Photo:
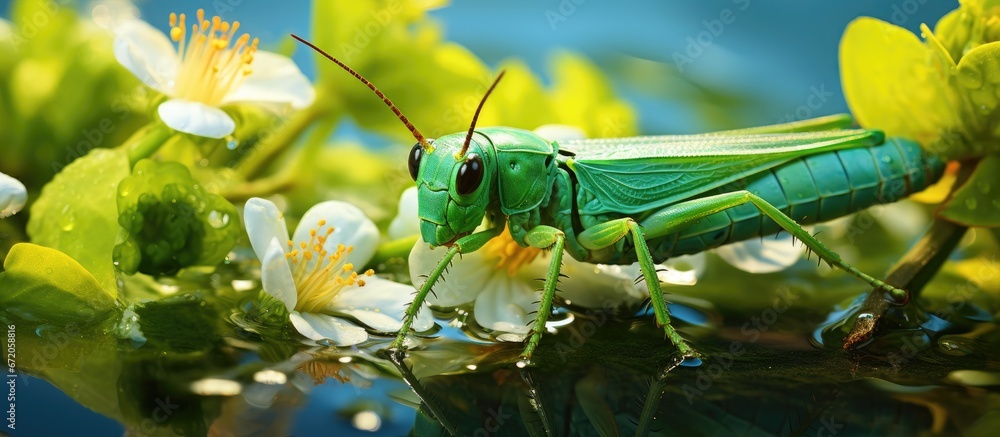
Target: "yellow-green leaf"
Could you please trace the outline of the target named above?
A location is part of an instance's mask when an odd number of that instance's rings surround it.
[[[101,285],[84,267],[67,255],[57,250],[29,243],[21,243],[13,246],[4,262],[5,272],[0,273],[0,309],[21,319],[49,323],[65,323],[89,321],[115,308],[115,294]]]
[[[1000,227],[1000,182],[1000,178],[996,175],[1000,174],[1000,156],[993,155],[987,157],[980,161],[970,178],[962,187],[958,189],[949,201],[943,205],[938,214],[945,219],[971,227]]]
[[[91,273],[104,290],[116,295],[117,285],[112,258],[112,252],[118,232],[117,184],[130,173],[127,155],[123,151],[107,149],[95,149],[69,165],[44,187],[37,201],[33,204],[27,229],[32,242],[58,250],[73,258]]]

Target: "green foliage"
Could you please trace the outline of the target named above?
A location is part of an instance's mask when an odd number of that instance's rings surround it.
[[[114,267],[112,263],[112,252],[118,232],[116,201],[116,188],[121,180],[129,174],[128,157],[120,150],[95,149],[68,166],[47,185],[31,208],[31,215],[27,230],[34,243],[56,249],[75,259],[94,276],[103,289],[113,293],[117,288]]]
[[[114,258],[120,270],[129,274],[137,272],[153,275],[170,275],[185,267],[203,265],[213,265],[221,262],[241,234],[237,212],[234,206],[219,195],[208,193],[194,180],[186,167],[176,162],[158,162],[147,159],[136,164],[131,175],[122,180],[117,190],[118,221],[125,233],[124,241],[114,248]]]
[[[432,138],[467,129],[479,101],[496,76],[493,70],[465,48],[443,40],[440,27],[426,16],[426,10],[437,2],[386,0],[374,7],[369,3],[342,1],[314,2],[314,42],[362,74],[384,91],[423,134]],[[591,136],[628,135],[635,133],[636,120],[632,109],[614,95],[607,79],[595,65],[576,55],[560,54],[553,61],[554,88],[546,90],[540,79],[520,61],[508,60],[495,71],[507,70],[502,85],[495,90],[480,119],[481,126],[499,125],[532,129],[544,124],[559,123],[581,127]],[[354,78],[329,61],[317,57],[318,72],[317,87],[319,94],[316,104],[333,105],[345,109],[363,127],[391,135],[411,145],[412,137],[375,96]]]
[[[995,226],[1000,225],[1000,198],[998,192],[1000,185],[997,175],[1000,175],[1000,155],[993,155],[985,158],[979,162],[969,181],[957,190],[941,213],[942,216],[952,221],[970,226]]]
[[[63,325],[70,323],[89,322],[115,309],[115,294],[102,287],[90,272],[69,256],[57,250],[29,243],[21,243],[13,247],[4,262],[5,272],[0,273],[0,306],[5,312],[22,320]]]
[[[840,56],[844,92],[852,111],[862,126],[883,129],[889,134],[908,137],[920,141],[925,148],[946,158],[967,161],[1000,154],[1000,128],[995,121],[1000,108],[997,81],[1000,76],[1000,65],[995,62],[1000,53],[1000,17],[993,1],[970,0],[938,22],[933,33],[927,26],[922,27],[923,42],[905,29],[872,18],[860,18],[849,25],[841,41]],[[977,170],[958,194],[945,202],[938,214],[942,217],[964,225],[1000,227],[1000,215],[989,194],[996,180],[996,174]]]
[[[145,109],[149,98],[136,79],[119,65],[113,56],[112,34],[79,17],[70,2],[41,0],[18,0],[11,4],[11,40],[6,44],[0,40],[0,117],[3,127],[0,131],[0,142],[3,148],[0,170],[21,180],[33,192],[72,161],[84,155],[91,149],[117,146],[148,119]]]

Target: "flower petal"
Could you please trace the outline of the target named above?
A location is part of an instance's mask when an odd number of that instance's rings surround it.
[[[154,89],[169,96],[174,95],[174,80],[179,69],[180,62],[176,49],[168,37],[142,20],[129,20],[115,27],[114,54],[119,63],[131,72],[145,84]]]
[[[367,326],[376,330],[384,332],[394,332],[400,329],[403,316],[413,299],[413,287],[373,276],[365,279],[366,283],[364,287],[353,287],[345,289],[332,301],[328,309],[337,313],[352,316]],[[417,331],[425,331],[433,327],[433,317],[428,307],[424,306],[412,324],[412,328]]]
[[[198,102],[176,99],[171,99],[159,105],[158,113],[162,121],[169,127],[180,132],[208,138],[221,139],[233,133],[235,129],[235,121],[225,112],[218,108]]]
[[[302,313],[293,310],[290,314],[290,319],[297,330],[304,336],[313,340],[329,340],[333,345],[341,346],[354,345],[365,341],[368,337],[367,331],[345,320],[324,314]]]
[[[935,69],[931,51],[916,36],[906,29],[873,18],[863,17],[850,22],[841,39],[839,55],[844,96],[853,114],[861,126],[883,129],[889,135],[911,138],[926,144],[937,136],[940,129],[956,125],[955,114],[961,113],[952,107],[951,103],[955,96],[943,86],[928,86],[933,82],[939,82],[940,72]]]
[[[287,309],[291,311],[295,308],[297,301],[297,292],[291,270],[285,255],[285,242],[274,237],[267,248],[265,255],[261,260],[262,264],[262,285],[265,292],[284,303]]]
[[[752,239],[723,246],[715,249],[715,253],[730,264],[742,270],[752,273],[772,273],[786,269],[798,261],[805,249],[804,244],[793,244],[793,237],[787,233],[783,233],[776,237],[766,237],[762,239]]]
[[[403,192],[400,198],[397,213],[388,228],[388,237],[393,240],[420,234],[418,214],[418,191],[416,187],[410,187]]]
[[[326,201],[315,205],[306,212],[301,219],[292,238],[297,243],[310,241],[310,230],[316,230],[319,235],[325,235],[326,229],[332,226],[335,230],[328,237],[324,247],[330,253],[336,252],[338,244],[343,244],[354,248],[347,260],[360,269],[370,260],[376,250],[380,235],[377,227],[360,209],[353,205],[342,201]],[[319,226],[319,221],[325,221],[324,227]],[[310,266],[315,263],[314,259],[309,261]]]
[[[19,180],[0,172],[0,219],[8,217],[20,211],[24,206],[27,200],[27,195],[26,188]]]
[[[427,301],[430,305],[446,307],[453,307],[474,301],[481,290],[497,275],[507,275],[498,271],[484,257],[480,252],[473,252],[453,261],[452,265],[448,270],[448,277],[444,281],[439,279],[433,288],[434,293],[427,296]],[[441,246],[431,250],[430,245],[418,239],[408,258],[411,282],[418,286],[424,282],[425,278],[437,265],[446,252]]]
[[[601,308],[610,309],[641,302],[647,295],[645,289],[636,286],[633,281],[641,274],[637,269],[632,269],[628,266],[606,265],[595,265],[578,261],[566,254],[563,258],[561,273],[568,276],[560,282],[560,295],[574,304],[586,308]],[[544,277],[549,265],[550,257],[540,257],[519,276],[527,282],[530,278]],[[535,264],[541,264],[541,270]]]
[[[315,92],[311,83],[298,67],[290,58],[275,53],[259,51],[254,54],[254,59],[251,66],[253,70],[238,87],[225,96],[222,103],[243,102],[264,102],[287,103],[296,109],[305,107],[311,104],[315,98]]]
[[[289,240],[287,227],[283,215],[274,203],[268,200],[254,197],[248,200],[244,207],[244,222],[251,245],[260,260],[264,260],[266,252],[272,240],[276,239],[285,244]]]
[[[520,334],[525,334],[531,330],[529,323],[535,320],[535,316],[528,314],[538,311],[540,296],[529,284],[517,277],[510,277],[502,273],[495,276],[479,294],[476,299],[473,314],[477,322],[483,327],[498,331]]]

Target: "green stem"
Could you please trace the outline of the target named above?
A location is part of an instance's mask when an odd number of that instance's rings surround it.
[[[130,165],[134,165],[138,161],[151,156],[173,136],[173,130],[158,122],[153,122],[138,131],[131,137],[123,143],[121,147],[127,151]]]
[[[243,201],[253,197],[265,197],[275,193],[292,189],[299,181],[298,177],[305,172],[308,166],[313,165],[319,152],[325,144],[325,141],[336,126],[332,123],[326,123],[313,130],[306,141],[302,151],[297,157],[294,165],[286,166],[279,173],[259,179],[243,183],[222,193],[229,201]]]
[[[293,146],[302,134],[316,121],[331,114],[329,105],[320,103],[321,99],[317,97],[316,103],[295,114],[275,132],[267,137],[259,144],[237,165],[236,170],[247,180],[252,179],[260,173],[280,155]],[[335,124],[336,117],[330,120],[331,125]]]

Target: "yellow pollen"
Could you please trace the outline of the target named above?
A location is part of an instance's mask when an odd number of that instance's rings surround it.
[[[169,18],[171,40],[176,43],[181,60],[175,83],[177,97],[216,106],[221,103],[224,97],[240,85],[246,76],[252,72],[251,65],[260,40],[244,33],[237,38],[236,33],[240,26],[238,22],[227,22],[217,15],[206,20],[204,9],[198,9],[196,16],[197,20],[188,29],[185,14],[170,13]]]
[[[308,241],[297,242],[301,250],[292,250],[285,256],[291,260],[290,264],[298,298],[295,309],[302,312],[322,312],[333,298],[346,287],[357,285],[363,287],[366,283],[354,269],[354,264],[346,261],[346,257],[340,255],[346,252],[350,252],[354,247],[342,245],[338,245],[337,253],[330,255],[321,241],[324,237],[311,233]],[[374,271],[370,269],[363,273],[367,276],[374,276]],[[289,247],[294,247],[295,243],[291,243]]]
[[[321,226],[325,226],[326,222],[326,220],[322,219],[318,221],[318,226],[323,227]]]
[[[534,260],[542,250],[530,247],[522,247],[513,240],[508,229],[504,229],[503,233],[489,241],[481,249],[487,258],[497,258],[496,269],[504,269],[510,277],[516,275],[520,268]]]

